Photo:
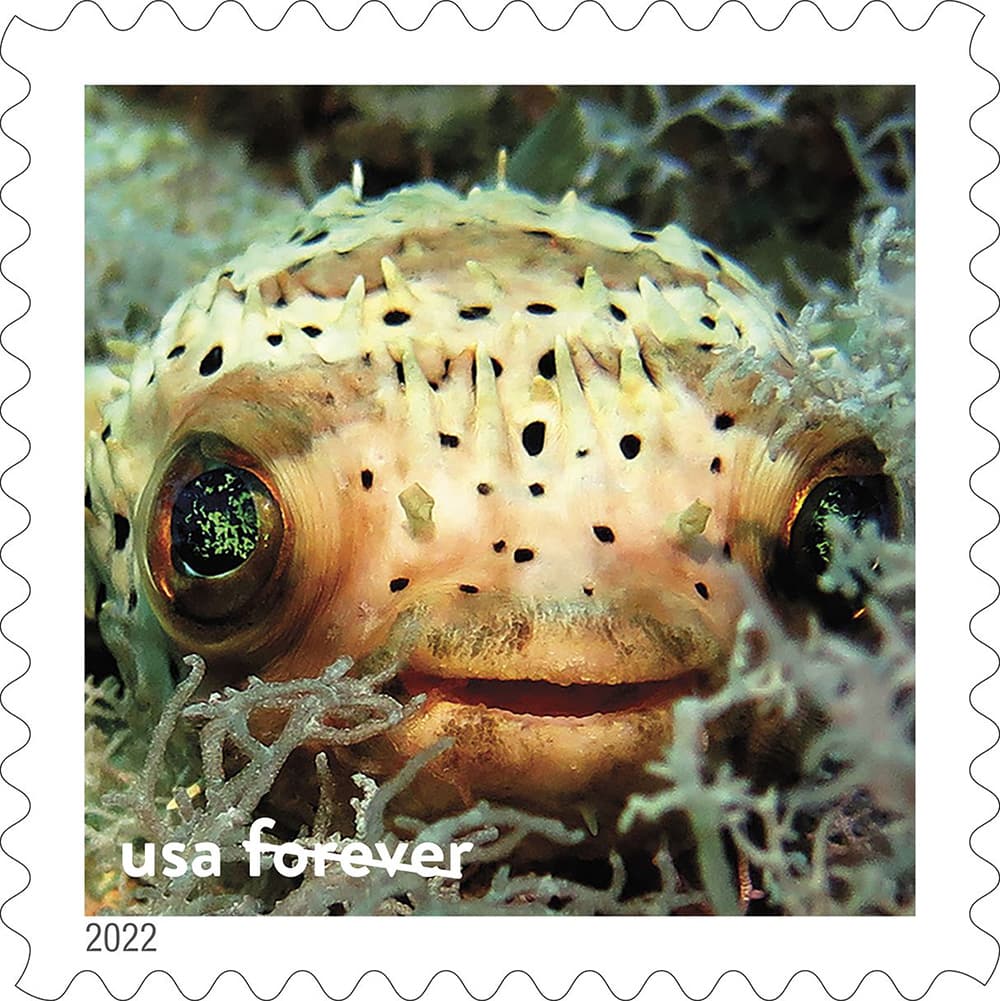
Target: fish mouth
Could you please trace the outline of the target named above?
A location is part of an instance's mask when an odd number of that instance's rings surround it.
[[[687,671],[668,680],[603,684],[576,683],[564,684],[535,680],[454,679],[405,668],[394,681],[407,696],[423,698],[419,707],[369,749],[391,775],[419,755],[426,762],[395,801],[399,809],[413,816],[436,816],[465,809],[484,799],[557,818],[579,828],[581,816],[597,816],[605,835],[614,829],[613,821],[630,793],[654,788],[646,764],[658,758],[673,737],[675,705],[685,696],[697,696],[711,689],[710,675],[700,670]]]
[[[527,601],[500,595],[476,595],[458,605],[448,602],[417,606],[397,620],[393,638],[384,649],[395,651],[412,689],[462,702],[497,706],[539,703],[556,707],[550,715],[589,715],[573,711],[573,705],[596,705],[605,699],[619,706],[652,698],[667,699],[706,675],[717,676],[728,645],[690,605],[669,609],[660,595],[655,608],[643,608],[637,601],[615,604],[596,601]]]
[[[651,787],[646,765],[658,758],[673,736],[675,707],[682,698],[705,696],[718,685],[727,646],[695,615],[657,615],[634,607],[560,602],[528,602],[495,598],[459,606],[425,605],[403,620],[371,669],[386,669],[386,658],[401,665],[390,682],[390,692],[411,702],[412,711],[364,751],[389,776],[420,755],[427,760],[399,800],[399,808],[424,817],[466,808],[481,799],[579,822],[581,802],[610,819],[629,793]]]
[[[706,672],[695,670],[689,671],[668,680],[613,684],[559,684],[535,680],[496,680],[475,678],[461,679],[439,677],[408,669],[399,676],[402,686],[408,696],[424,695],[427,704],[446,703],[501,712],[516,716],[576,720],[622,713],[640,713],[670,704],[682,697],[704,693],[709,686]]]

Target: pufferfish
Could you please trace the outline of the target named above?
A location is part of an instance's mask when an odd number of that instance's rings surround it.
[[[894,532],[899,506],[881,452],[860,420],[828,400],[783,391],[808,378],[818,362],[765,289],[738,264],[673,224],[649,232],[570,193],[555,203],[498,184],[461,195],[429,181],[366,200],[358,176],[319,201],[283,240],[253,245],[178,298],[149,342],[133,348],[125,377],[92,373],[94,427],[87,440],[87,546],[106,631],[145,651],[136,683],[151,691],[168,676],[162,665],[194,651],[204,657],[213,686],[314,676],[345,654],[362,670],[390,651],[399,663],[393,691],[426,697],[415,713],[362,747],[332,750],[384,776],[444,740],[409,790],[413,808],[433,815],[483,798],[558,815],[612,811],[670,740],[675,702],[718,686],[732,651],[748,578],[792,619],[814,612],[849,623],[865,609],[824,594],[818,582],[830,559],[826,528],[832,516]]]

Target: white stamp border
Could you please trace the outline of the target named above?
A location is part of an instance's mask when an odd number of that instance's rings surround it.
[[[366,971],[381,970],[404,997],[417,996],[439,970],[453,970],[475,997],[490,996],[511,970],[525,970],[546,997],[561,996],[584,969],[598,971],[617,996],[633,996],[655,970],[667,971],[688,996],[705,996],[727,970],[740,970],[763,996],[778,995],[797,971],[812,970],[829,993],[843,998],[871,971],[884,970],[906,997],[920,996],[943,971],[957,971],[983,983],[996,971],[998,943],[970,920],[970,907],[995,884],[995,869],[969,849],[970,834],[995,814],[995,799],[970,778],[970,762],[995,741],[995,726],[970,706],[970,689],[994,670],[995,655],[970,634],[969,619],[994,600],[995,584],[971,565],[967,549],[994,528],[993,512],[968,489],[970,473],[993,456],[994,443],[969,420],[970,401],[994,383],[993,367],[969,347],[969,333],[994,311],[994,296],[970,275],[969,260],[993,239],[995,226],[970,204],[969,188],[995,166],[994,152],[969,129],[969,116],[996,94],[995,79],[970,58],[970,45],[1000,51],[998,27],[968,3],[901,0],[895,4],[824,3],[834,30],[813,3],[796,4],[778,30],[760,30],[740,3],[727,3],[703,30],[690,31],[670,3],[614,5],[611,13],[628,34],[611,25],[599,4],[537,6],[467,4],[472,27],[455,4],[424,5],[398,25],[381,3],[366,3],[355,18],[324,10],[329,32],[310,5],[248,5],[259,31],[236,3],[225,3],[203,30],[186,30],[166,3],[152,4],[134,27],[141,5],[110,0],[101,9],[91,2],[51,12],[26,3],[4,37],[3,58],[31,81],[31,94],[3,118],[4,179],[25,165],[10,136],[30,151],[31,168],[3,191],[3,201],[28,220],[32,237],[3,264],[4,275],[31,295],[31,310],[4,331],[4,345],[31,368],[30,384],[4,405],[4,417],[31,437],[31,454],[3,477],[4,490],[31,511],[31,526],[3,549],[4,562],[30,580],[31,599],[4,621],[4,633],[32,657],[27,675],[25,656],[5,641],[0,680],[5,708],[31,726],[32,740],[3,763],[4,779],[31,797],[31,812],[21,821],[25,799],[0,783],[4,853],[0,853],[3,953],[13,957],[11,980],[18,977],[29,952],[10,929],[30,940],[31,958],[17,986],[29,996],[58,997],[81,969],[94,970],[114,996],[131,995],[151,969],[165,969],[187,997],[203,995],[223,970],[238,969],[258,996],[273,996],[295,970],[310,970],[330,996],[345,997]],[[726,83],[913,83],[917,89],[917,466],[918,682],[917,911],[914,917],[850,919],[782,918],[779,923],[721,918],[443,918],[390,926],[352,917],[333,926],[304,918],[157,918],[159,953],[133,956],[86,953],[81,897],[82,719],[77,685],[82,658],[82,535],[79,516],[83,269],[82,88],[88,83],[525,82],[713,82],[721,65]],[[25,727],[4,714],[1,753],[10,755],[25,741]],[[24,311],[24,296],[4,282],[0,300],[5,325]],[[20,367],[5,357],[0,382],[5,397],[24,381]],[[4,108],[21,98],[24,81],[3,66]],[[751,7],[767,27],[778,25],[788,8],[762,2]],[[5,570],[1,609],[23,600],[24,587]],[[25,518],[3,495],[4,538],[19,531]],[[3,253],[20,243],[25,230],[5,211]],[[4,467],[23,455],[23,443],[4,427]],[[976,906],[980,925],[997,928],[995,898]],[[974,410],[980,422],[997,426],[994,401],[984,400]],[[211,11],[194,14],[187,3],[176,10],[186,25],[202,26]],[[995,471],[986,468],[976,481],[981,493],[995,493]],[[996,833],[986,830],[979,851],[996,856]],[[992,565],[993,541],[977,548],[977,562]],[[709,18],[682,9],[689,23],[701,27]],[[973,334],[982,348],[994,320]],[[989,687],[972,698],[985,713]],[[985,639],[991,622],[986,614],[975,625]],[[988,181],[975,192],[979,202],[996,184]],[[9,857],[30,868],[30,884]],[[995,251],[976,262],[995,267]]]

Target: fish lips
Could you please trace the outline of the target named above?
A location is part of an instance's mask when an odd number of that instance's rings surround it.
[[[623,603],[529,601],[477,594],[457,612],[454,606],[421,610],[421,628],[414,630],[392,687],[400,698],[422,697],[419,708],[368,747],[388,773],[436,745],[441,751],[426,764],[404,798],[412,811],[425,815],[466,807],[482,797],[538,811],[578,811],[580,803],[617,811],[626,793],[648,785],[646,767],[672,739],[674,706],[679,698],[702,695],[714,689],[729,649],[694,610],[687,609],[666,623]]]
[[[502,683],[540,682],[563,687],[614,687],[666,681],[694,672],[716,678],[733,639],[691,605],[668,594],[656,596],[656,606],[631,596],[621,602],[594,600],[529,600],[487,593],[426,606],[410,619],[419,622],[399,660],[405,663],[402,674],[415,673],[452,682],[476,681]]]

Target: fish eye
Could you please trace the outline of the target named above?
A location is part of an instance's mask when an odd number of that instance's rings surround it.
[[[146,563],[158,606],[168,615],[207,625],[225,625],[234,629],[252,620],[256,609],[264,608],[269,588],[274,588],[287,537],[284,514],[265,471],[253,457],[220,438],[206,435],[185,444],[173,456],[162,475],[151,506],[147,534]]]
[[[888,478],[883,476],[856,477],[837,476],[824,479],[810,490],[797,514],[791,530],[789,549],[803,573],[819,577],[828,567],[832,557],[829,524],[835,518],[847,523],[854,534],[858,535],[866,522],[874,522],[883,538],[895,533],[894,506],[891,502]]]
[[[251,557],[260,539],[260,524],[255,497],[268,490],[255,475],[246,470],[230,466],[218,466],[198,475],[180,488],[172,507],[170,526],[171,556],[174,568],[180,573],[203,578],[218,577],[234,571]]]
[[[873,523],[882,538],[891,538],[898,532],[898,502],[892,480],[884,475],[833,475],[815,482],[804,495],[798,496],[789,515],[790,527],[786,545],[776,564],[776,584],[790,599],[806,601],[818,611],[826,625],[843,626],[863,615],[865,596],[863,590],[853,600],[841,594],[823,592],[819,586],[819,579],[831,565],[833,544],[830,526],[835,519],[844,523],[858,536],[866,524]]]

